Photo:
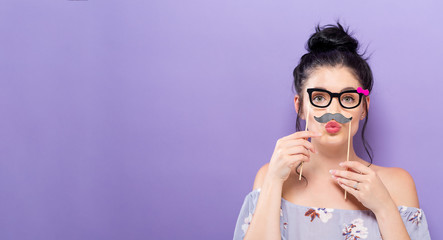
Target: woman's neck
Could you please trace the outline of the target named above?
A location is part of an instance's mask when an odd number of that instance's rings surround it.
[[[335,146],[326,146],[317,144],[313,146],[316,149],[317,153],[310,152],[310,162],[305,167],[310,169],[308,170],[311,174],[318,176],[323,176],[330,175],[329,170],[332,169],[341,170],[345,169],[339,165],[339,163],[347,160],[347,153],[348,149],[347,144],[343,144]],[[352,142],[352,140],[350,144],[349,155],[349,161],[359,161],[359,157],[355,153]]]

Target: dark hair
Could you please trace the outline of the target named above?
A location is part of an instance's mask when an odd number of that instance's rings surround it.
[[[373,74],[367,62],[369,57],[363,59],[364,54],[358,54],[359,42],[348,33],[348,28],[345,30],[337,20],[337,26],[329,24],[321,28],[318,24],[315,28],[316,32],[311,35],[305,47],[308,52],[302,56],[298,64],[293,71],[294,82],[293,82],[295,89],[299,95],[299,112],[296,121],[296,131],[301,131],[299,115],[303,114],[303,94],[302,90],[305,83],[310,74],[319,67],[326,66],[344,66],[348,67],[361,84],[363,89],[367,89],[371,92],[373,84]],[[372,149],[367,142],[364,135],[369,114],[365,97],[363,97],[363,106],[366,111],[366,115],[361,134],[364,147],[371,160],[371,166],[373,157]],[[296,172],[300,174],[297,169],[301,166],[302,161],[296,168]],[[306,177],[302,176],[306,181]]]

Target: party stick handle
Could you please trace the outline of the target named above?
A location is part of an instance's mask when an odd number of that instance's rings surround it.
[[[350,120],[349,125],[348,137],[348,141],[347,156],[347,161],[349,161],[349,157],[350,141],[351,126],[351,122]],[[346,189],[345,192],[344,199],[346,199],[347,193]],[[346,168],[346,172],[348,169],[349,168]]]
[[[305,131],[307,131],[307,129],[309,118],[309,108],[308,108],[306,120]],[[302,161],[301,166],[300,174],[299,176],[299,180],[301,180],[302,173],[303,169],[303,165],[304,161]],[[308,140],[308,138],[305,139]]]

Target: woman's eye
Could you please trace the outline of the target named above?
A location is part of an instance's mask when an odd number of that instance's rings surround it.
[[[314,101],[318,102],[322,100],[323,98],[324,100],[323,96],[316,96],[312,99],[314,99]]]
[[[354,100],[354,98],[349,96],[347,96],[342,99],[345,100],[347,102],[353,102]]]

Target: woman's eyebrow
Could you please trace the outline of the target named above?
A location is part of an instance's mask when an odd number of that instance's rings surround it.
[[[355,90],[355,88],[351,87],[347,87],[343,89],[342,88],[341,92],[348,90]],[[328,90],[322,87],[313,87],[316,88],[326,90]]]

